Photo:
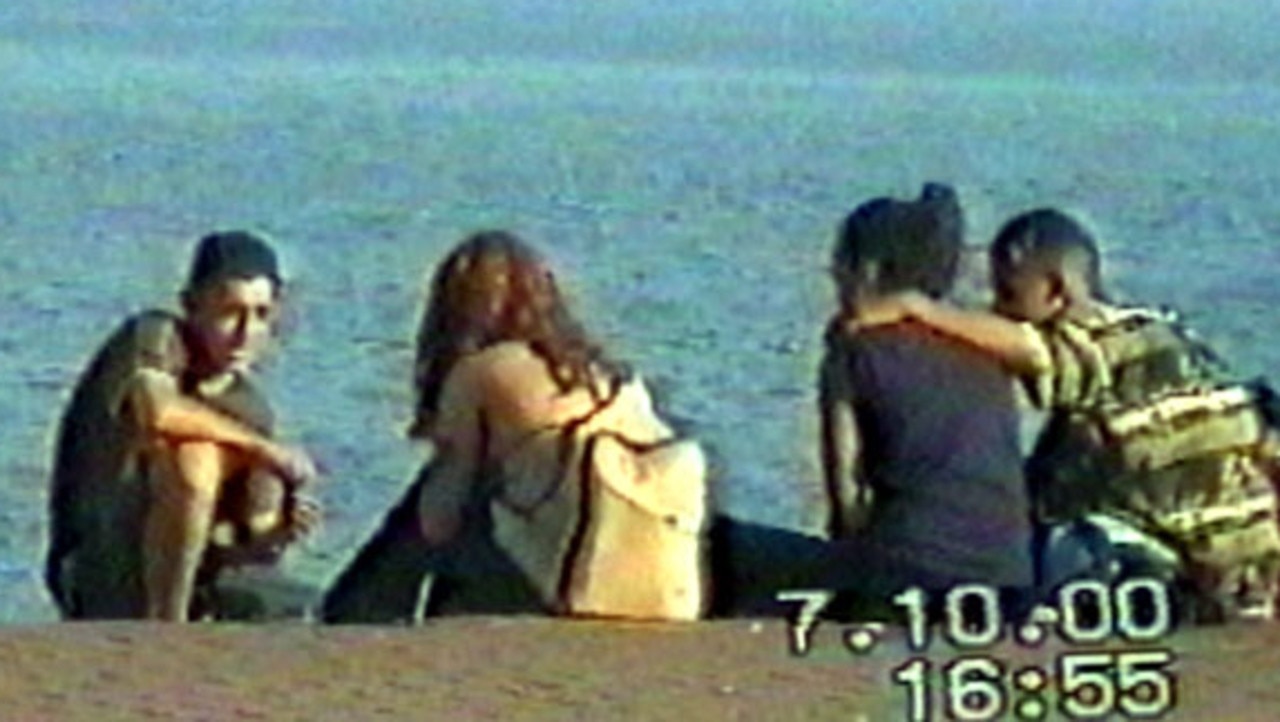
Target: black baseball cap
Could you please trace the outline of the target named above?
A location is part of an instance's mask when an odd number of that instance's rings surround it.
[[[236,230],[213,233],[202,238],[198,243],[187,284],[188,290],[196,290],[214,282],[230,279],[244,279],[267,276],[277,287],[282,283],[277,256],[265,240],[247,231]]]

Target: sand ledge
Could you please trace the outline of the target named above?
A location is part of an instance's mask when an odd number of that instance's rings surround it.
[[[0,695],[5,720],[130,720],[565,719],[742,719],[887,720],[903,718],[903,691],[890,683],[892,669],[912,657],[895,631],[872,654],[859,657],[842,648],[837,625],[819,627],[809,656],[797,659],[787,651],[785,623],[777,620],[741,620],[684,624],[647,624],[519,618],[447,618],[419,627],[206,624],[178,626],[138,623],[75,623],[8,627],[0,632],[5,668]],[[1160,644],[1177,653],[1178,708],[1172,719],[1274,720],[1280,697],[1280,626],[1263,625],[1182,631]],[[984,653],[1013,668],[1048,664],[1071,648],[1059,642],[1027,651],[1006,643]],[[940,663],[955,653],[940,648],[928,656]]]

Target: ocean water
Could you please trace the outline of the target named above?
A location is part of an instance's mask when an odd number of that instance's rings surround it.
[[[526,0],[438,3],[83,0],[57,3],[10,0],[0,11],[0,408],[0,620],[22,624],[56,618],[38,580],[45,539],[46,477],[54,422],[82,365],[114,324],[131,311],[174,302],[194,240],[212,228],[248,226],[275,237],[290,275],[287,329],[264,375],[286,436],[312,448],[327,474],[315,491],[328,510],[326,528],[291,560],[294,574],[320,584],[333,577],[408,482],[427,451],[402,438],[410,407],[411,342],[429,269],[461,237],[479,228],[512,228],[546,252],[590,330],[660,388],[668,408],[707,441],[720,461],[716,495],[731,513],[769,523],[812,530],[821,520],[813,389],[821,328],[833,302],[823,270],[836,223],[855,204],[877,195],[913,195],[926,179],[954,183],[968,211],[970,242],[986,243],[1004,218],[1036,205],[1057,205],[1085,216],[1104,244],[1107,276],[1120,297],[1175,305],[1248,376],[1280,370],[1275,272],[1280,256],[1280,49],[1269,36],[1277,14],[1264,0],[1224,3],[1211,0],[943,0],[853,3],[797,0],[572,3]]]

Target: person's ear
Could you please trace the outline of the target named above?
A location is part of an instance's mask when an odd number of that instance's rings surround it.
[[[1056,311],[1062,311],[1071,306],[1073,301],[1073,294],[1071,285],[1066,277],[1059,272],[1050,272],[1046,277],[1044,302]]]
[[[1093,295],[1092,289],[1087,277],[1082,273],[1069,269],[1061,272],[1062,293],[1066,306],[1080,306],[1088,304]]]

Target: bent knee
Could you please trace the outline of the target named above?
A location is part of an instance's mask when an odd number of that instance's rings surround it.
[[[279,477],[259,469],[238,476],[225,487],[219,502],[218,517],[227,520],[246,530],[251,536],[271,532],[286,521],[290,496],[288,489]]]
[[[152,480],[153,487],[162,495],[177,495],[214,503],[224,483],[235,471],[234,459],[219,445],[207,442],[185,442],[170,446],[166,452],[160,452],[158,459],[159,463]]]
[[[265,511],[252,514],[246,519],[246,526],[251,539],[254,539],[265,536],[282,526],[284,522],[284,515],[278,510],[273,511]]]
[[[280,477],[270,472],[260,469],[254,469],[249,472],[244,480],[244,514],[249,517],[269,514],[280,515],[288,502],[289,492],[288,487]]]

